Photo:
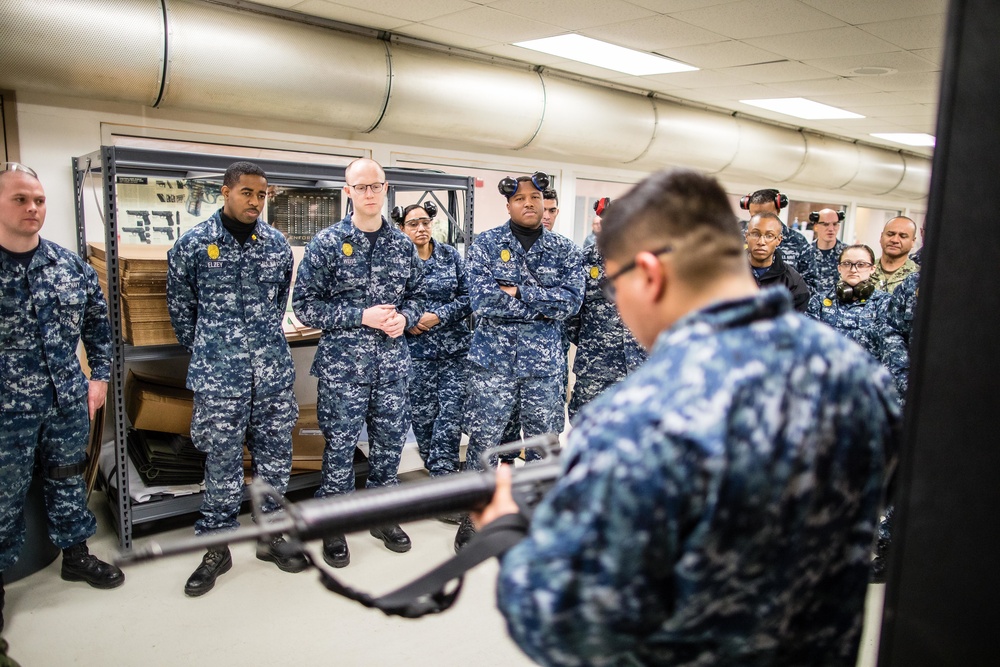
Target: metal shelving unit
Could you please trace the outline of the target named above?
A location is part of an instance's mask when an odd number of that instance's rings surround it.
[[[108,396],[108,404],[114,426],[114,484],[104,480],[122,549],[131,550],[133,525],[197,511],[201,502],[200,494],[140,502],[133,502],[129,492],[127,440],[124,387],[126,363],[182,357],[187,354],[179,344],[138,347],[126,344],[123,338],[119,258],[118,181],[119,177],[143,177],[163,179],[204,178],[205,173],[222,175],[231,162],[247,158],[209,154],[200,154],[111,146],[105,146],[96,151],[73,159],[78,252],[86,259],[86,213],[83,200],[85,179],[99,175],[102,186],[101,208],[103,212],[104,241],[107,255],[107,298],[113,338],[112,375]],[[386,168],[389,207],[393,206],[395,191],[422,192],[421,199],[432,196],[446,214],[449,222],[449,240],[465,246],[466,252],[472,240],[474,178],[432,171]],[[344,167],[340,166],[261,159],[252,159],[267,173],[269,184],[305,188],[332,188],[344,185]],[[321,472],[292,475],[289,491],[319,485]],[[314,346],[316,341],[295,341],[291,347]],[[368,465],[355,463],[357,473],[366,474]],[[447,190],[446,205],[436,195]]]

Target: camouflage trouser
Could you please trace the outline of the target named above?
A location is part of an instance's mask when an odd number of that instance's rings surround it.
[[[413,360],[409,390],[412,427],[417,440],[420,455],[432,477],[458,471],[465,394],[467,361],[463,358],[435,360]]]
[[[363,423],[367,425],[369,440],[369,470],[367,488],[390,486],[398,483],[397,473],[410,419],[410,412],[406,379],[374,384],[359,384],[321,380],[319,381],[317,412],[320,426],[326,440],[324,452],[322,483],[315,495],[323,497],[351,492],[355,486],[353,458]]]
[[[569,405],[568,410],[570,421],[588,403],[594,399],[610,387],[620,381],[620,378],[613,378],[604,376],[592,377],[583,377],[577,375]]]
[[[217,397],[199,393],[195,395],[190,435],[196,447],[207,455],[205,466],[205,489],[201,509],[202,516],[195,524],[195,534],[238,528],[238,516],[244,490],[243,447],[245,441],[253,460],[253,475],[265,481],[279,493],[286,492],[291,470],[292,430],[298,415],[298,408],[291,386],[282,392],[263,396],[254,394],[250,397]],[[265,512],[275,511],[276,505],[270,500],[263,508]]]
[[[96,532],[96,521],[86,502],[86,486],[82,473],[61,479],[50,479],[46,473],[50,468],[81,463],[85,459],[89,427],[87,400],[81,399],[64,410],[54,405],[44,412],[30,413],[0,413],[0,572],[11,566],[17,559],[25,539],[24,501],[31,482],[37,448],[42,468],[44,497],[47,510],[49,539],[61,549],[83,542]]]
[[[561,389],[562,375],[539,377],[519,378],[503,375],[472,365],[469,372],[468,397],[465,414],[467,428],[470,438],[466,459],[466,470],[482,470],[480,459],[483,452],[499,444],[514,410],[518,410],[525,437],[562,431],[564,425],[563,394]],[[534,452],[526,452],[526,460],[534,460],[539,456]]]

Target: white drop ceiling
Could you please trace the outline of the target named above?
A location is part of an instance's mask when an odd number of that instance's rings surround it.
[[[947,5],[945,0],[338,0],[254,0],[258,4],[522,62],[648,92],[671,99],[768,120],[895,149],[903,146],[869,136],[873,132],[921,132],[934,134]],[[698,67],[700,71],[637,77],[512,46],[514,42],[563,34],[573,32],[633,49],[659,54]],[[805,121],[743,104],[740,99],[802,97],[864,115],[863,119]],[[910,151],[930,156],[932,149],[908,147]]]

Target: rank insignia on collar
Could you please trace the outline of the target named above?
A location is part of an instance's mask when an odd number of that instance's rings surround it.
[[[828,298],[825,298],[822,303],[825,307],[829,307],[832,306],[832,300]]]
[[[256,241],[258,237],[257,236],[256,234],[252,234],[250,238],[255,241]]]
[[[216,244],[210,244],[207,249],[207,253],[209,258],[213,260],[218,259],[220,255],[220,250]]]
[[[342,245],[342,251],[344,255],[349,257],[353,255],[354,250],[352,245],[348,242],[344,242]]]
[[[509,250],[507,249],[503,249],[500,254],[500,257],[503,262],[508,262],[511,258],[511,254]]]
[[[589,274],[592,279],[596,279],[598,278],[600,274],[600,270],[598,266],[592,266],[590,269]]]

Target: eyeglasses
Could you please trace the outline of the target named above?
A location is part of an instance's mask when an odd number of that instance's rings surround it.
[[[779,236],[771,232],[768,232],[762,235],[762,234],[756,231],[746,233],[747,240],[755,242],[763,237],[765,241],[769,243],[773,242],[779,238]]]
[[[434,221],[434,219],[427,217],[417,218],[407,220],[404,224],[405,227],[411,229],[415,229],[419,227],[432,228]]]
[[[838,263],[839,267],[846,269],[853,269],[860,270],[872,268],[874,265],[873,263],[862,261],[855,262],[847,261],[842,261]]]
[[[352,189],[358,192],[359,194],[364,195],[369,188],[375,194],[382,192],[386,182],[376,182],[378,183],[349,185]]]
[[[617,293],[614,282],[624,274],[636,268],[637,264],[637,256],[632,261],[623,266],[615,273],[602,279],[599,283],[599,287],[605,299],[610,303],[615,303]],[[671,252],[673,249],[670,244],[649,252],[657,256]]]
[[[22,164],[15,162],[2,162],[0,165],[0,171],[6,172],[7,171],[13,171],[15,172],[20,171],[26,173],[34,178],[38,178],[37,173],[32,169]]]

